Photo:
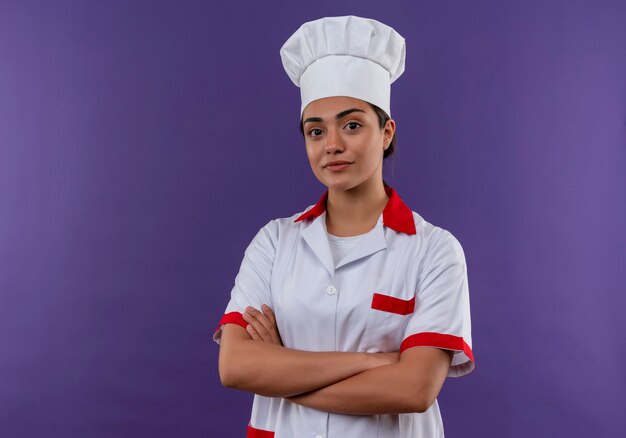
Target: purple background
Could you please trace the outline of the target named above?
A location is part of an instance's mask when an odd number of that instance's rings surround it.
[[[407,40],[407,71],[393,86],[392,107],[398,126],[398,156],[386,164],[385,178],[412,208],[430,222],[449,230],[463,243],[468,264],[477,370],[465,378],[448,380],[439,398],[448,437],[616,437],[625,433],[624,314],[626,275],[626,1],[461,1],[349,2],[74,1],[1,1],[0,6],[0,434],[4,437],[243,437],[252,396],[220,387],[217,372],[217,346],[209,339],[226,303],[245,248],[258,229],[271,218],[288,216],[317,201],[323,190],[310,171],[298,128],[299,92],[283,71],[278,52],[283,42],[305,21],[329,15],[361,15],[393,25]]]

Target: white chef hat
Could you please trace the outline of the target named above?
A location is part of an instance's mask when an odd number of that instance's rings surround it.
[[[374,104],[390,115],[390,85],[404,72],[406,51],[404,38],[392,28],[375,20],[354,16],[328,17],[305,23],[287,40],[280,50],[280,54],[284,68],[291,79],[301,90],[301,115],[308,104],[317,99],[334,96],[345,96],[357,98]]]

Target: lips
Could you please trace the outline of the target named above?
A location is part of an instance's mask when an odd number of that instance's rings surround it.
[[[328,163],[324,166],[327,171],[334,173],[338,173],[343,171],[349,167],[352,163],[353,162],[345,161],[334,161],[329,163]]]
[[[323,166],[326,167],[339,167],[337,166],[352,164],[352,162],[346,161],[332,161],[334,162],[330,162]]]

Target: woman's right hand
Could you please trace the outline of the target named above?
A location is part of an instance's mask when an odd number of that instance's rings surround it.
[[[243,318],[248,324],[246,330],[250,337],[255,340],[273,343],[281,346],[283,345],[278,330],[274,313],[270,307],[264,304],[263,303],[261,311],[258,310],[252,307],[246,307]]]
[[[236,323],[223,325],[220,347],[219,367],[222,383],[226,386],[270,397],[289,397],[318,390],[376,368],[384,369],[389,365],[393,367],[398,363],[399,353],[312,351],[284,348],[277,326],[275,316],[270,306],[263,305],[260,310],[249,307],[245,308],[242,315],[247,324],[244,329]]]

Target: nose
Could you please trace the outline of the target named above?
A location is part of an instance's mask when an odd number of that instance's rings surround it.
[[[343,151],[343,145],[339,136],[334,130],[329,130],[326,136],[325,152],[328,154],[334,154]]]

